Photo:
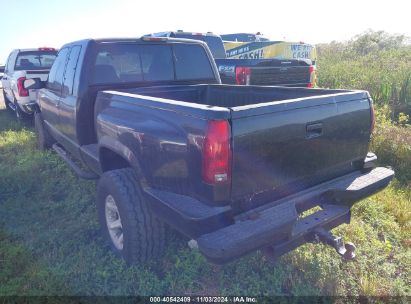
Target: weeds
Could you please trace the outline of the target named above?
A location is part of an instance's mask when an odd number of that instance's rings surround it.
[[[400,112],[411,113],[411,46],[403,45],[398,45],[394,48],[387,46],[389,43],[384,44],[380,47],[371,49],[364,52],[357,49],[358,45],[355,40],[345,43],[335,43],[318,46],[319,53],[318,68],[319,87],[323,87],[347,89],[363,89],[368,91],[377,106],[388,105],[396,118]]]

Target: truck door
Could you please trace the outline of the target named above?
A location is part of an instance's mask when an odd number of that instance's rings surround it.
[[[44,121],[49,128],[52,133],[54,137],[60,139],[61,135],[58,131],[58,125],[59,121],[58,117],[59,113],[58,109],[60,104],[63,84],[63,78],[66,64],[68,57],[69,52],[69,48],[67,47],[60,50],[56,59],[50,71],[47,83],[46,84],[46,89],[40,90],[38,98],[39,104]]]
[[[58,124],[58,128],[59,132],[64,135],[62,138],[62,144],[73,153],[70,149],[72,141],[76,141],[75,118],[76,104],[78,96],[78,86],[74,85],[77,76],[76,70],[79,57],[81,50],[81,46],[79,45],[72,46],[68,57],[64,75],[63,78],[63,84],[60,102],[58,109],[58,117],[59,121]]]

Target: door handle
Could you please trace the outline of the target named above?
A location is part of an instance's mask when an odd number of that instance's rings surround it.
[[[308,138],[312,138],[321,136],[323,133],[323,124],[321,123],[311,123],[306,125],[306,137]]]

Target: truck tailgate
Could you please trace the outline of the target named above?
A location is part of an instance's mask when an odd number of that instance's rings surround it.
[[[217,63],[222,83],[242,84],[244,83],[236,83],[237,79],[236,70],[242,67],[250,69],[250,85],[292,86],[295,87],[306,87],[310,81],[311,73],[310,67],[311,63],[304,60],[293,60],[271,59],[215,59],[216,65]]]
[[[310,67],[301,65],[302,66],[287,66],[257,67],[251,68],[250,84],[265,85],[283,85],[281,84],[306,86],[310,81]]]
[[[232,200],[240,203],[242,210],[255,207],[271,200],[285,196],[330,179],[358,170],[367,154],[371,127],[371,121],[370,100],[366,92],[357,92],[346,94],[336,94],[327,96],[303,98],[281,102],[266,103],[257,105],[241,106],[232,108],[232,143],[233,149],[232,172]]]
[[[42,82],[43,81],[46,81],[48,78],[49,70],[28,70],[30,71],[26,71],[26,78],[40,78]]]

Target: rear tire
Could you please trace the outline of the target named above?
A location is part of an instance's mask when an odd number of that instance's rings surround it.
[[[10,105],[9,107],[10,102],[6,95],[5,91],[3,90],[5,89],[2,90],[4,103],[7,110],[11,110]]]
[[[116,255],[125,259],[127,263],[132,264],[144,263],[163,254],[166,242],[166,233],[165,224],[158,219],[150,210],[147,202],[143,196],[134,170],[130,168],[107,171],[102,176],[99,181],[97,187],[97,204],[99,220],[102,232]]]
[[[40,150],[45,150],[50,149],[55,142],[54,138],[49,134],[48,130],[44,127],[44,123],[40,112],[35,112],[34,115],[34,125],[37,141],[37,145]]]

